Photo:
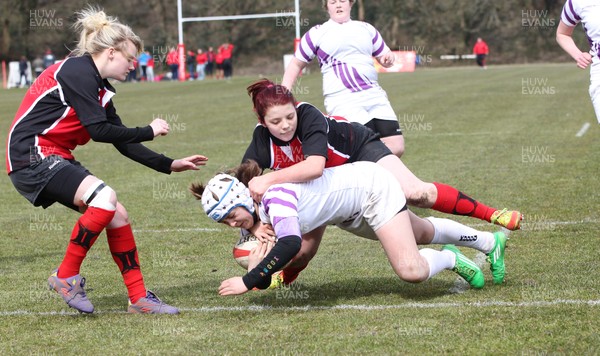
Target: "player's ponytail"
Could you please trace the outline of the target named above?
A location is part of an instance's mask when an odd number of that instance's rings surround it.
[[[269,108],[276,105],[285,105],[289,103],[295,105],[296,102],[293,95],[289,89],[279,84],[276,84],[266,78],[256,82],[253,84],[247,87],[247,91],[253,103],[254,110],[257,115],[260,122],[264,124],[264,116]]]
[[[262,170],[257,162],[253,160],[247,160],[240,164],[240,165],[225,172],[226,173],[236,177],[240,182],[246,186],[248,186],[249,181],[253,178],[261,175],[263,170]]]
[[[79,33],[79,40],[77,44],[77,48],[73,51],[73,55],[78,56],[88,53],[93,55],[99,53],[108,48],[111,47],[121,50],[126,50],[126,41],[131,41],[135,46],[138,53],[142,51],[143,45],[141,39],[135,34],[129,26],[120,23],[117,18],[111,16],[107,16],[105,12],[96,7],[88,6],[88,7],[76,13],[78,19],[73,26],[75,30]]]

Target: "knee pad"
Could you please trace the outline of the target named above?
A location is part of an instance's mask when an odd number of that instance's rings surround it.
[[[116,211],[116,205],[111,201],[111,197],[113,193],[115,193],[113,189],[106,185],[103,181],[99,180],[88,188],[88,189],[84,194],[82,198],[84,204],[91,207],[95,207],[106,210],[111,211]]]

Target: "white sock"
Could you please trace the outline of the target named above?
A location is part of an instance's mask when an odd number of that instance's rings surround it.
[[[433,224],[435,231],[431,244],[452,244],[477,249],[487,255],[495,245],[495,239],[493,233],[476,230],[467,226],[451,220],[432,217],[426,218]]]
[[[428,263],[429,267],[429,274],[428,279],[445,269],[450,269],[454,268],[455,264],[456,256],[453,252],[445,250],[443,251],[439,251],[432,249],[424,248],[419,250],[420,255],[425,258]]]

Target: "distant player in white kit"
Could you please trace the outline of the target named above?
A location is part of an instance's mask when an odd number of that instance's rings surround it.
[[[576,61],[578,68],[585,69],[591,64],[590,75],[590,83],[589,92],[598,122],[600,123],[600,61],[599,57],[600,47],[600,3],[596,0],[567,0],[563,8],[559,25],[556,34],[557,43]],[[589,51],[581,51],[574,42],[572,36],[574,29],[581,22],[590,46]]]
[[[381,139],[396,156],[400,157],[404,151],[404,141],[397,117],[389,101],[386,93],[378,83],[378,76],[373,61],[373,57],[384,67],[389,68],[394,64],[395,56],[376,29],[366,22],[350,20],[350,13],[354,0],[323,0],[323,6],[327,11],[330,18],[327,22],[313,27],[303,36],[292,60],[285,71],[282,84],[293,92],[294,83],[304,68],[316,57],[319,62],[323,78],[323,92],[326,110],[329,115],[341,116],[351,121],[365,125],[380,135]]]
[[[494,246],[495,237],[492,233],[479,231],[446,219],[421,219],[407,210],[406,200],[396,198],[402,195],[402,189],[391,173],[373,162],[357,162],[326,169],[322,176],[309,182],[276,184],[270,187],[264,195],[259,206],[252,200],[249,191],[243,183],[262,171],[256,162],[250,160],[233,171],[242,181],[229,174],[219,174],[209,181],[207,185],[193,184],[190,189],[196,198],[201,199],[203,209],[211,219],[235,228],[250,230],[259,220],[272,226],[278,240],[270,251],[263,246],[262,251],[252,250],[249,260],[248,273],[242,277],[234,277],[223,281],[219,289],[221,295],[242,294],[254,288],[265,289],[271,285],[271,276],[285,266],[314,241],[310,241],[311,233],[327,225],[335,225],[358,236],[380,241],[395,272],[403,280],[416,283],[427,280],[444,269],[451,269],[468,281],[473,288],[483,288],[484,278],[482,270],[452,245],[447,245],[440,251],[426,248],[418,250],[417,243],[454,243],[484,250],[485,240],[489,248],[494,247],[490,254],[495,256],[492,263],[497,265],[493,268],[504,277],[504,243],[499,247]]]

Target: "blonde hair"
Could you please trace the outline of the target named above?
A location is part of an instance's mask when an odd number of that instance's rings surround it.
[[[77,21],[73,26],[80,36],[77,47],[72,54],[76,56],[80,56],[86,53],[92,54],[97,54],[108,48],[112,47],[118,50],[126,50],[127,41],[131,41],[135,46],[138,54],[143,50],[143,42],[132,30],[129,26],[120,23],[116,17],[107,16],[105,12],[99,8],[90,6],[76,13],[77,17]]]

